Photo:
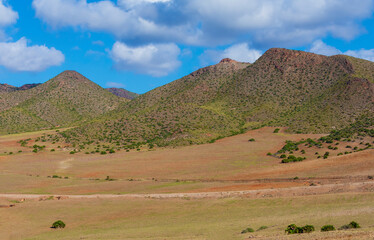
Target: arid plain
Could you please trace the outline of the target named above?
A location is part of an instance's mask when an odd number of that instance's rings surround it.
[[[23,139],[34,138],[50,131],[4,136],[0,138],[1,145],[0,167],[1,215],[6,217],[1,220],[1,238],[6,239],[193,239],[245,239],[252,236],[261,239],[299,239],[284,234],[285,227],[292,223],[303,225],[312,223],[317,229],[326,224],[342,225],[354,220],[361,224],[361,230],[336,231],[332,233],[315,233],[303,235],[303,239],[371,239],[374,233],[372,218],[374,211],[374,182],[371,178],[374,172],[373,149],[337,156],[345,148],[344,143],[328,159],[316,158],[315,151],[326,152],[328,143],[321,148],[305,148],[306,161],[282,164],[280,158],[267,153],[275,153],[283,147],[286,140],[317,139],[324,135],[310,134],[288,134],[283,128],[276,134],[273,127],[266,127],[223,139],[210,144],[171,148],[142,149],[138,151],[121,151],[114,154],[98,155],[80,153],[70,154],[69,147],[48,143],[43,151],[36,153],[32,152],[33,141],[22,147],[19,142]],[[52,222],[61,218],[68,226],[63,230],[49,229]],[[266,225],[266,229],[241,235],[242,230],[250,227],[256,229]]]

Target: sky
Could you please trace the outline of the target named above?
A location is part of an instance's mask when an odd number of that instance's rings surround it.
[[[102,87],[120,87],[138,93],[143,93],[182,77],[202,67],[218,63],[223,58],[228,57],[238,61],[254,63],[268,48],[279,47],[300,50],[326,55],[343,54],[374,61],[374,0],[208,0],[0,0],[0,82],[18,86],[28,83],[43,83],[65,70],[76,70]]]

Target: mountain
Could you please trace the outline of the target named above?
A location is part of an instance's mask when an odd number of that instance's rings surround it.
[[[301,51],[274,48],[269,50],[253,64],[241,63],[226,58],[216,65],[200,69],[180,79],[146,93],[127,103],[123,104],[117,109],[91,123],[64,132],[62,136],[71,142],[89,141],[99,139],[104,142],[113,143],[119,148],[133,148],[144,144],[161,146],[195,144],[203,143],[261,126],[285,126],[294,132],[312,132],[327,133],[334,129],[345,127],[364,114],[372,115],[374,111],[374,63],[364,60],[341,55],[329,57]]]
[[[5,84],[0,84],[0,93],[7,92],[11,92],[23,90],[27,90],[35,87],[39,85],[40,85],[40,83],[36,84],[35,83],[33,84],[26,84],[20,87],[16,87],[11,85]]]
[[[107,90],[113,94],[119,97],[125,98],[131,100],[139,96],[139,94],[131,92],[125,89],[121,88],[108,88],[105,90]]]
[[[10,133],[30,131],[59,126],[66,127],[74,126],[79,122],[95,118],[116,108],[121,102],[128,101],[112,94],[75,71],[65,71],[43,84],[24,90],[5,92],[0,93],[0,133]]]

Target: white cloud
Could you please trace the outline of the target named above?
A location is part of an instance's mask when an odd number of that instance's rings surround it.
[[[223,50],[206,50],[200,57],[200,58],[203,63],[203,65],[205,65],[212,62],[217,63],[224,58],[230,58],[237,61],[242,62],[248,62],[252,63],[256,61],[262,54],[262,52],[258,50],[254,49],[250,49],[246,43],[243,43],[239,44],[233,45]]]
[[[33,6],[36,11],[36,15],[47,23],[54,27],[76,27],[96,31],[108,32],[116,36],[121,39],[128,39],[132,40],[136,39],[144,42],[161,41],[171,41],[170,39],[181,41],[192,41],[193,36],[189,36],[185,35],[185,26],[169,26],[157,24],[151,19],[144,18],[135,11],[127,11],[121,8],[110,1],[102,1],[89,3],[85,0],[33,0]]]
[[[35,72],[42,71],[52,66],[57,66],[63,63],[65,58],[63,54],[59,51],[54,48],[49,48],[45,46],[40,46],[36,45],[32,46],[27,46],[27,38],[22,38],[15,42],[4,42],[0,43],[0,65],[14,71],[22,71]]]
[[[0,26],[5,26],[13,24],[18,20],[18,13],[12,10],[12,8],[8,6],[4,5],[3,0],[0,0]]]
[[[351,39],[358,35],[362,30],[356,22],[358,20],[371,17],[373,9],[373,0],[302,0],[251,0],[253,1],[243,0],[230,1],[222,0],[190,0],[188,6],[191,11],[197,11],[202,22],[202,30],[209,39],[225,35],[232,36],[234,32],[238,35],[245,35],[249,33],[248,37],[253,39],[256,46],[291,46],[300,45],[311,42],[317,38],[330,34],[337,37],[345,39]]]
[[[138,73],[151,75],[157,77],[164,76],[168,74],[180,66],[181,62],[177,59],[180,53],[180,50],[177,45],[173,44],[151,44],[138,47],[131,47],[121,42],[116,42],[113,46],[110,54],[115,63],[116,68],[120,70],[134,71]]]
[[[342,54],[342,52],[336,48],[332,46],[330,46],[326,44],[322,41],[320,40],[316,40],[312,45],[308,52],[310,52],[323,55],[330,56],[340,54]]]
[[[374,49],[368,49],[370,50],[363,49],[359,49],[361,50],[349,50],[343,53],[346,55],[353,56],[353,57],[365,59],[370,61],[374,62]]]
[[[18,13],[12,10],[13,9],[9,6],[5,5],[3,0],[0,0],[0,41],[4,41],[8,39],[9,38],[6,34],[4,30],[4,28],[8,26],[17,22],[18,18]]]
[[[372,16],[374,5],[374,0],[237,0],[233,1],[221,0],[120,0],[116,4],[109,0],[89,3],[85,0],[33,0],[33,5],[36,11],[37,16],[49,24],[55,27],[63,26],[78,27],[95,31],[103,31],[113,34],[120,40],[144,45],[153,42],[172,42],[205,46],[230,44],[240,39],[253,42],[254,46],[264,48],[277,46],[288,47],[309,44],[318,39],[330,35],[347,40],[352,39],[364,31],[359,22]]]
[[[318,40],[313,43],[311,47],[311,48],[307,51],[328,56],[340,54],[342,54],[358,58],[369,60],[374,62],[374,49],[370,49],[366,50],[367,49],[354,50],[350,50],[343,52],[336,48],[332,46],[326,45],[323,41],[319,40]]]
[[[171,0],[118,0],[118,5],[123,7],[127,9],[130,9],[143,4],[147,4],[162,3],[167,3],[173,1]]]

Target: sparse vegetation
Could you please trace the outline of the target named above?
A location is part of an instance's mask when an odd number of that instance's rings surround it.
[[[313,225],[306,225],[302,227],[299,227],[294,224],[292,224],[288,226],[285,231],[288,234],[295,234],[306,233],[310,233],[314,231],[315,231],[315,229]]]
[[[61,228],[65,228],[65,226],[66,226],[64,222],[60,220],[59,220],[55,222],[54,222],[51,227],[52,228],[56,229]]]
[[[263,226],[259,227],[256,231],[260,231],[264,230],[268,228],[267,226]]]
[[[334,231],[335,231],[335,227],[332,225],[323,225],[325,226],[321,227],[321,232]]]
[[[249,228],[249,227],[245,229],[240,233],[244,234],[245,233],[254,232],[254,229],[253,228]]]
[[[361,228],[359,224],[357,222],[353,221],[348,224],[342,226],[338,229],[341,230],[352,229]]]

